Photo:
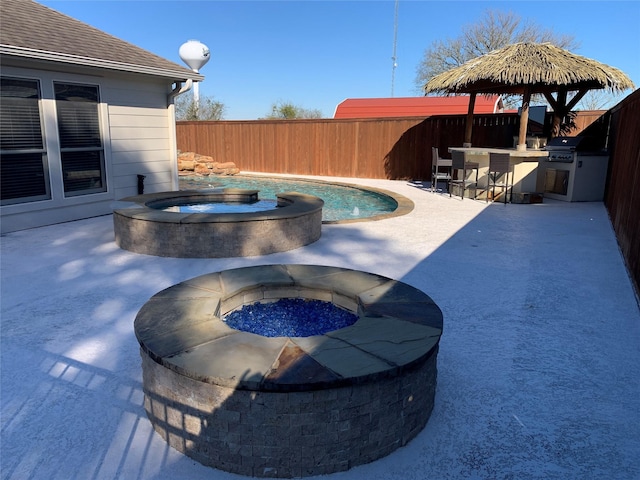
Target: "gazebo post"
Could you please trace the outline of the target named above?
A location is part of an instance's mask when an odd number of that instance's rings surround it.
[[[556,108],[554,108],[553,119],[551,133],[552,138],[560,136],[560,128],[562,120],[567,113],[566,105],[567,95],[567,89],[560,89],[557,94]]]
[[[553,109],[553,119],[551,133],[551,138],[560,136],[560,130],[562,121],[564,118],[584,96],[589,91],[586,88],[579,90],[567,104],[567,89],[563,88],[558,91],[557,96],[557,100],[554,100],[551,94],[545,95]]]
[[[526,150],[526,136],[528,124],[529,112],[529,107],[531,95],[531,91],[529,86],[525,86],[524,90],[523,101],[521,110],[518,143],[516,147],[517,151],[522,151]]]
[[[467,117],[466,116],[465,133],[463,147],[471,147],[471,138],[473,122],[473,118],[476,96],[476,92],[472,92],[470,95],[469,102]]]

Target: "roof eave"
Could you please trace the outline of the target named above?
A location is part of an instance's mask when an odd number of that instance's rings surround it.
[[[557,92],[561,90],[572,91],[579,91],[583,89],[606,89],[606,87],[595,81],[581,82],[567,85],[553,84],[515,84],[511,85],[505,84],[496,84],[488,82],[477,82],[464,85],[430,87],[428,85],[424,87],[425,94],[435,93],[450,94],[468,94],[475,93],[479,95],[504,95],[523,94],[527,87],[532,94],[551,93]],[[607,87],[611,89],[614,87]]]
[[[95,58],[71,55],[57,52],[53,52],[33,49],[3,44],[0,44],[0,55],[6,55],[34,60],[50,61],[59,63],[112,70],[133,73],[150,75],[158,77],[168,78],[174,80],[185,80],[190,79],[194,81],[204,81],[204,76],[200,74],[176,68],[175,70],[155,67],[118,62]]]

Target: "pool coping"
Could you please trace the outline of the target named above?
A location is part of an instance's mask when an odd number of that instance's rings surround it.
[[[393,212],[386,213],[364,218],[360,218],[337,220],[333,220],[323,221],[323,224],[341,224],[356,223],[370,221],[377,221],[409,214],[414,209],[415,205],[413,201],[406,197],[398,193],[374,187],[365,187],[354,184],[335,182],[325,182],[324,183],[354,188],[365,191],[370,191],[390,197],[396,202],[397,206]],[[316,182],[320,181],[312,180]]]

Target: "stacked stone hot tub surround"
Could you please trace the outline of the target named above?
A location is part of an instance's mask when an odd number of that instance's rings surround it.
[[[161,210],[166,207],[191,203],[225,202],[250,203],[258,200],[259,191],[242,189],[212,189],[208,190],[190,190],[153,193],[124,198],[118,204],[113,213],[115,240],[119,247],[136,253],[167,257],[192,258],[215,258],[263,255],[295,249],[317,241],[321,235],[323,202],[320,198],[295,192],[277,194],[277,208],[262,211],[241,213],[184,213]]]
[[[135,319],[135,332],[141,346],[145,408],[154,428],[171,446],[203,464],[238,474],[261,477],[295,477],[333,473],[378,459],[406,444],[424,428],[432,410],[436,383],[436,359],[442,328],[442,312],[428,295],[404,283],[374,274],[334,267],[306,265],[267,265],[216,272],[188,280],[155,294],[142,308]],[[359,319],[351,326],[313,337],[266,337],[229,328],[222,319],[224,315],[248,303],[276,301],[281,298],[301,298],[327,301],[358,314]]]

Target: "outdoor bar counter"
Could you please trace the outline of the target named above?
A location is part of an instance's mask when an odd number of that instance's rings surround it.
[[[478,179],[478,189],[484,188],[487,184],[487,174],[489,163],[489,153],[508,153],[513,167],[514,179],[513,193],[521,193],[542,192],[544,188],[544,172],[539,169],[539,163],[541,159],[548,157],[548,151],[537,149],[518,150],[514,148],[499,148],[473,146],[469,147],[448,147],[449,152],[457,151],[466,153],[466,161],[474,162],[479,164]]]

